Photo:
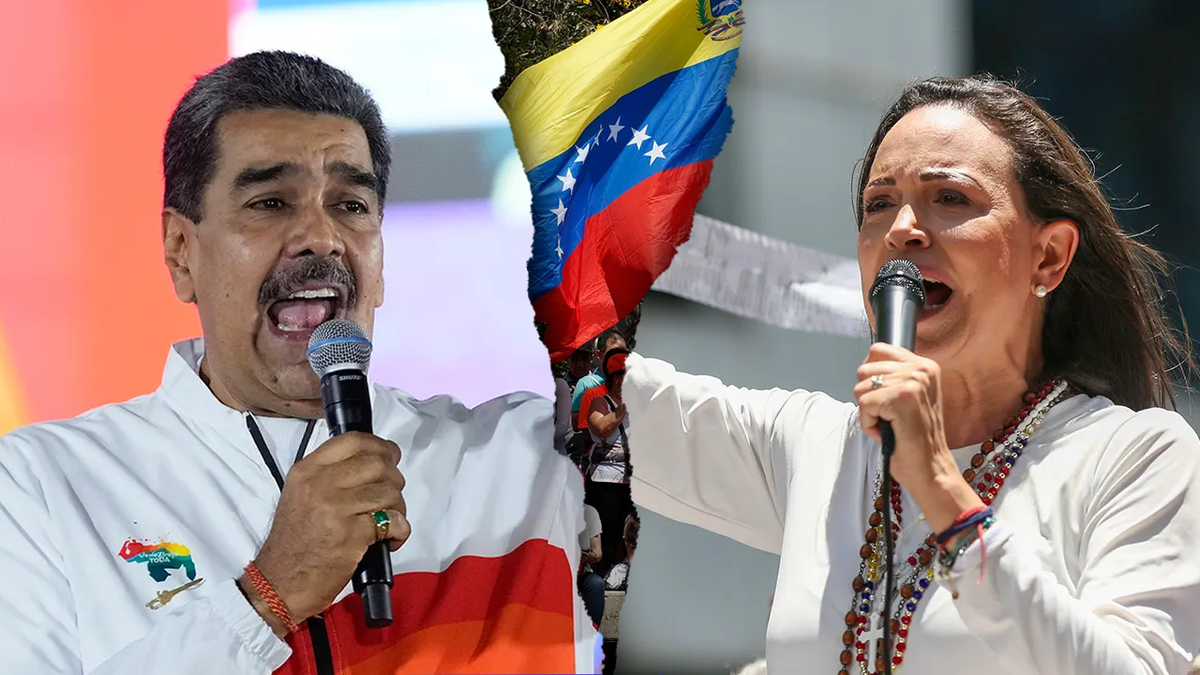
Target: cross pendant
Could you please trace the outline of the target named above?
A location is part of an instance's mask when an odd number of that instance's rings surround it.
[[[878,651],[881,646],[883,634],[882,614],[877,614],[873,616],[871,630],[867,633],[864,636],[868,644],[868,660],[867,662],[868,672],[874,669],[877,661]]]

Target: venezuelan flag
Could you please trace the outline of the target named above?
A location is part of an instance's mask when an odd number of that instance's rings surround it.
[[[690,234],[695,207],[710,179],[713,159],[718,155],[733,122],[725,91],[736,67],[743,22],[740,0],[651,0],[574,45],[520,73],[501,100],[533,192],[534,248],[529,264],[529,294],[538,321],[548,324],[545,339],[553,361],[564,359],[574,348],[616,323],[638,304]]]
[[[0,331],[0,436],[29,422],[23,403],[23,398],[17,382],[15,368],[2,333]]]

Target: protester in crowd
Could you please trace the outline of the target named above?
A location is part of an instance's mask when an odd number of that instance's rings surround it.
[[[627,516],[624,524],[622,540],[616,551],[616,563],[610,569],[605,580],[607,588],[611,590],[626,590],[630,568],[637,546],[638,535],[640,531],[640,520],[635,506]]]
[[[580,379],[576,384],[573,391],[572,412],[575,417],[573,427],[580,429],[585,429],[587,424],[587,417],[586,412],[589,408],[583,405],[583,398],[586,392],[593,388],[603,384],[605,380],[601,367],[604,357],[610,349],[627,349],[626,339],[617,329],[613,328],[605,331],[593,341],[593,354],[596,365],[596,370]],[[579,413],[584,410],[584,414]]]
[[[603,618],[605,603],[605,580],[594,571],[593,565],[598,564],[602,558],[602,524],[600,516],[595,507],[584,504],[585,528],[580,534],[581,557],[577,583],[579,592],[592,622],[599,627]]]
[[[606,385],[606,379],[602,368],[598,365],[597,370],[586,382],[582,381],[578,384],[576,389],[578,410],[589,411],[593,402],[596,398],[608,395],[608,389]],[[603,362],[609,352],[615,350],[629,351],[623,337],[615,337],[611,334],[604,338],[607,346],[603,350],[599,359],[598,364]],[[586,430],[588,426],[588,414],[582,414],[577,418],[576,428]]]
[[[567,358],[565,378],[573,394],[578,382],[589,375],[593,371],[594,356],[593,345],[594,341],[589,341],[577,349]]]
[[[555,386],[555,402],[553,443],[555,450],[561,454],[567,454],[566,446],[568,438],[571,432],[571,417],[570,413],[571,397],[570,387],[567,381],[562,375],[555,373],[553,379]]]
[[[605,394],[594,399],[588,412],[588,427],[593,443],[585,486],[588,503],[595,506],[601,517],[604,532],[602,565],[607,571],[615,562],[615,552],[623,537],[625,520],[632,508],[630,489],[631,466],[628,461],[628,446],[626,430],[629,421],[622,398],[622,388],[625,375],[625,360],[629,352],[620,348],[608,349],[602,364]]]

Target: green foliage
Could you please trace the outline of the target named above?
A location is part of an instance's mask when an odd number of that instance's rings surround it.
[[[487,0],[492,20],[494,37],[505,59],[506,69],[499,86],[492,93],[499,101],[519,73],[572,45],[642,4],[647,0]]]

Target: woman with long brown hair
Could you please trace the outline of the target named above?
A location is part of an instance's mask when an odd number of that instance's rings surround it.
[[[1184,673],[1200,638],[1200,440],[1181,417],[1162,408],[1173,403],[1169,373],[1191,359],[1163,313],[1159,276],[1167,271],[1161,256],[1122,233],[1085,156],[1060,126],[1027,95],[990,77],[929,79],[907,88],[884,116],[866,152],[857,186],[858,258],[865,292],[883,263],[901,258],[917,265],[925,281],[926,305],[918,321],[916,351],[874,344],[856,375],[855,404],[810,391],[753,391],[678,372],[666,362],[630,355],[624,390],[637,457],[632,491],[637,504],[782,556],[767,640],[770,672],[867,673],[885,669],[877,640],[886,624],[893,638],[890,669],[918,673],[1108,675]],[[894,490],[882,494],[879,422],[889,421],[895,435]],[[884,598],[885,506],[892,510],[896,595]]]

